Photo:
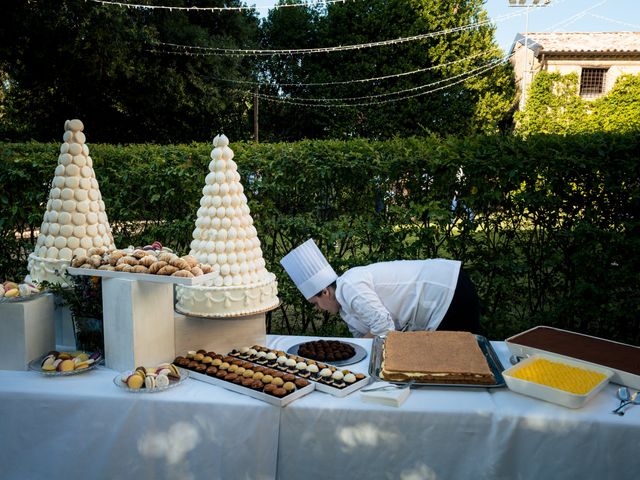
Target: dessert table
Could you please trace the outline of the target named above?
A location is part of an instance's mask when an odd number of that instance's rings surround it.
[[[581,409],[573,410],[510,392],[506,387],[497,389],[448,387],[414,389],[401,408],[362,402],[359,392],[340,398],[316,391],[281,408],[191,378],[175,389],[151,394],[133,394],[117,388],[112,382],[117,372],[102,366],[76,376],[48,378],[37,373],[0,370],[0,424],[2,479],[113,478],[160,479],[314,479],[350,478],[413,479],[484,478],[488,479],[591,478],[628,478],[640,469],[640,406],[629,409],[624,417],[609,413],[617,404],[615,384],[609,385]],[[315,337],[268,336],[268,347],[284,349]],[[491,342],[507,368],[509,352],[503,342]],[[369,358],[346,368],[367,373]],[[369,349],[372,341],[364,339],[348,339]]]

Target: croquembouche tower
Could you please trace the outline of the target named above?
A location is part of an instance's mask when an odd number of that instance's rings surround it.
[[[210,284],[194,286],[176,286],[176,311],[185,315],[190,325],[191,347],[206,332],[219,338],[226,338],[226,343],[208,346],[220,349],[265,341],[265,313],[279,306],[276,276],[266,269],[260,242],[243,189],[232,149],[226,136],[219,135],[214,138],[210,164],[193,232],[190,253],[202,263],[210,265],[218,274]],[[224,330],[212,333],[217,327]],[[211,321],[214,319],[225,319],[220,322]]]
[[[65,121],[63,140],[43,219],[34,252],[29,256],[28,267],[32,281],[36,283],[47,282],[65,284],[63,274],[74,256],[87,256],[89,249],[113,250],[115,246],[105,207],[93,167],[93,162],[87,145],[82,121],[74,119]]]

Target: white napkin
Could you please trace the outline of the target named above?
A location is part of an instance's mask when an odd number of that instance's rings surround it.
[[[412,389],[408,388],[394,388],[392,389],[383,390],[362,391],[360,392],[361,400],[367,403],[376,403],[396,407],[400,407],[408,397]],[[386,385],[391,385],[387,382],[375,382],[366,386],[365,389],[372,389],[378,387],[382,387]]]

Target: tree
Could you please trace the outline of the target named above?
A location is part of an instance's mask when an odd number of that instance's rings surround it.
[[[284,63],[272,60],[265,63],[270,79],[286,78],[288,82],[279,84],[280,100],[311,104],[317,99],[337,99],[319,101],[323,106],[277,106],[272,102],[262,109],[275,116],[278,109],[297,119],[297,137],[347,137],[360,136],[380,138],[428,133],[444,133],[496,132],[509,116],[513,101],[513,84],[509,67],[505,65],[455,85],[472,71],[480,72],[483,66],[500,60],[501,54],[493,40],[494,26],[484,25],[464,30],[459,28],[485,21],[487,17],[480,0],[461,1],[445,0],[374,0],[366,2],[331,3],[324,11],[307,8],[308,15],[299,28],[287,29],[294,14],[290,10],[271,12],[262,25],[265,48],[299,48],[356,45],[423,35],[421,40],[392,43],[388,45],[327,53],[298,55]],[[367,82],[357,81],[371,78],[379,79]],[[326,83],[320,87],[310,83]],[[447,30],[448,34],[435,34]],[[308,44],[317,39],[318,44]]]
[[[257,44],[258,20],[255,12],[186,12],[157,9],[131,9],[76,0],[49,1],[45,0],[28,0],[6,4],[4,26],[0,35],[0,70],[8,76],[5,82],[4,114],[0,121],[1,134],[6,138],[17,140],[30,138],[47,141],[60,138],[63,122],[69,118],[81,118],[86,124],[92,142],[139,142],[150,141],[164,143],[208,139],[215,133],[223,130],[237,138],[248,137],[251,131],[245,95],[217,79],[252,79],[253,64],[236,57],[174,55],[157,42],[193,45],[249,48]],[[200,6],[240,5],[239,1],[206,0],[196,2]],[[172,0],[164,3],[174,6],[195,4],[189,0]]]

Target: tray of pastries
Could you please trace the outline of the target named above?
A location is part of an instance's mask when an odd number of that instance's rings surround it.
[[[167,249],[157,250],[131,247],[127,249],[109,251],[103,247],[90,249],[85,256],[73,258],[67,272],[73,275],[85,275],[115,278],[126,278],[131,279],[138,276],[145,281],[160,283],[169,283],[185,285],[197,285],[212,281],[218,274],[212,271],[211,266],[199,263],[197,259],[190,255],[180,256]]]
[[[228,355],[224,355],[211,351],[201,350],[190,351],[185,355],[176,357],[174,361],[175,365],[190,371],[191,378],[256,398],[276,406],[282,407],[314,390],[314,384],[306,379],[262,365],[255,364],[247,360]]]
[[[489,341],[484,337],[465,332],[431,331],[401,332],[392,331],[384,338],[376,337],[373,342],[369,372],[374,379],[400,384],[405,384],[411,380],[413,386],[466,387],[479,387],[483,388],[504,387],[505,383],[502,373],[504,369]]]
[[[355,372],[326,363],[308,359],[281,351],[258,345],[236,349],[229,353],[230,356],[271,368],[309,380],[315,384],[315,389],[339,397],[343,397],[365,386],[369,382],[370,377],[362,373]]]

